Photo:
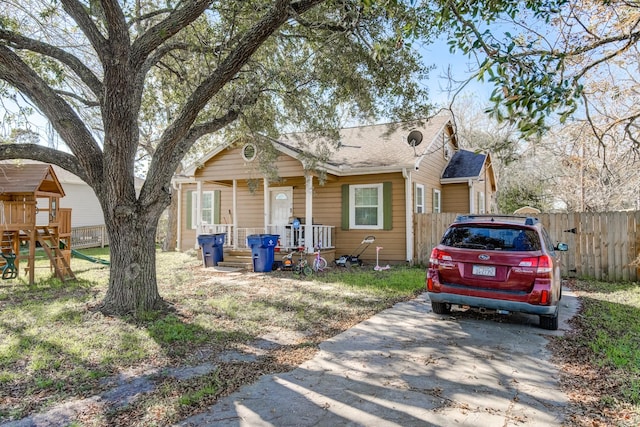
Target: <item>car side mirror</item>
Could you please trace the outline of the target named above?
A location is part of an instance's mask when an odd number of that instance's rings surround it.
[[[558,243],[555,249],[559,251],[567,251],[568,249],[568,245],[565,243]]]

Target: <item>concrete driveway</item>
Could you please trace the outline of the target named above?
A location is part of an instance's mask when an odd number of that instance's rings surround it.
[[[546,350],[547,336],[560,335],[569,328],[566,321],[576,313],[579,305],[575,295],[564,288],[559,331],[547,331],[537,327],[538,317],[525,315],[499,316],[482,316],[468,312],[454,312],[450,315],[438,315],[432,312],[426,293],[412,301],[398,304],[320,345],[320,351],[315,357],[291,372],[264,376],[258,381],[219,401],[206,412],[183,421],[180,426],[520,426],[561,426],[568,398],[559,389],[557,367],[550,362],[550,353]]]

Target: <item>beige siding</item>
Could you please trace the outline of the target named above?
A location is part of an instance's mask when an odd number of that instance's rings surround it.
[[[443,200],[445,195],[444,187],[441,185],[440,181],[442,174],[454,152],[454,147],[448,138],[443,141],[442,135],[438,135],[429,147],[425,147],[420,151],[421,146],[416,147],[418,153],[425,152],[429,154],[423,158],[418,166],[418,170],[412,171],[412,181],[417,184],[421,184],[425,186],[425,212],[429,213],[433,212],[433,189],[441,190]],[[450,155],[449,159],[445,158],[444,151],[447,145]],[[444,209],[444,202],[441,208]],[[413,204],[415,210],[415,200]]]
[[[383,246],[380,255],[380,262],[398,263],[406,261],[404,198],[404,179],[400,173],[379,175],[350,177],[329,181],[321,186],[315,177],[313,181],[313,223],[335,226],[334,242],[337,256],[351,254],[361,243],[366,235],[375,235],[376,241],[360,257],[366,261],[375,262],[376,246]],[[392,182],[392,230],[341,230],[342,184],[353,184],[382,183],[387,181]],[[237,181],[238,227],[245,228],[262,227],[264,223],[263,181],[259,180],[254,193],[250,192],[246,181]],[[293,187],[293,216],[305,217],[305,179],[301,177],[283,179],[282,186]],[[182,250],[186,250],[195,246],[195,230],[187,230],[187,191],[197,189],[195,184],[183,185],[182,200]],[[203,191],[218,189],[222,191],[221,198],[221,217],[223,221],[227,218],[231,221],[232,187],[209,184],[203,184]],[[270,186],[275,188],[281,184]]]
[[[314,190],[314,218],[318,223],[335,225],[336,256],[351,254],[360,246],[362,241],[366,236],[371,235],[376,237],[375,243],[371,244],[361,256],[364,261],[375,262],[376,254],[376,246],[384,247],[380,252],[380,262],[389,262],[396,263],[406,261],[405,217],[404,186],[405,181],[400,173],[380,175],[344,177],[337,181],[328,183],[321,187],[317,185]],[[341,230],[341,212],[342,202],[341,189],[343,184],[353,185],[358,184],[392,182],[392,230]]]
[[[180,214],[181,222],[180,227],[181,235],[179,245],[181,250],[185,251],[195,247],[196,241],[196,231],[187,227],[188,222],[187,215],[188,210],[187,205],[187,195],[188,191],[196,191],[196,184],[183,184],[182,187],[180,206],[181,211]]]
[[[494,181],[490,178],[491,169],[486,167],[482,169],[481,175],[482,181],[478,183],[481,188],[478,190],[485,193],[485,213],[493,213],[494,211],[492,208],[494,195],[495,193],[493,190],[492,186],[495,185]]]
[[[187,206],[188,192],[197,190],[196,184],[182,184],[181,206],[181,222],[180,226],[181,230],[181,249],[186,250],[196,247],[196,229],[186,227],[189,222],[188,213],[191,209]],[[204,183],[202,187],[202,191],[220,191],[220,202],[221,206],[220,213],[220,222],[224,224],[229,224],[233,223],[232,208],[233,200],[232,187],[212,184]],[[249,192],[245,182],[245,188],[238,188],[238,214],[242,217],[249,223],[248,227],[262,226],[262,222],[255,226],[256,220],[250,216],[255,213],[255,209],[240,209],[243,200],[245,205],[250,205],[245,201],[252,197],[247,195]],[[261,219],[262,210],[257,214]],[[262,194],[262,188],[260,188],[260,194]]]
[[[467,183],[461,183],[459,184],[448,184],[443,186],[442,195],[442,212],[455,213],[469,213],[469,187]]]
[[[196,179],[201,179],[207,181],[228,181],[232,178],[240,180],[246,180],[257,179],[262,180],[263,174],[260,170],[258,160],[249,162],[243,159],[240,148],[226,149],[210,159],[200,168],[196,171],[195,175]],[[278,168],[278,173],[280,177],[294,177],[303,175],[303,169],[300,162],[286,155],[282,154],[278,158],[274,165]]]

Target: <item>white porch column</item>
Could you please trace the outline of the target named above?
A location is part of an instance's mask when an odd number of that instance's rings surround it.
[[[181,246],[182,226],[182,183],[179,183],[177,187],[177,195],[178,199],[177,216],[176,220],[177,222],[176,248],[180,253],[182,250]]]
[[[413,263],[414,253],[414,231],[413,224],[414,220],[413,207],[413,186],[411,172],[406,169],[403,169],[403,176],[405,179],[405,216],[406,228],[405,232],[406,244],[406,259],[409,263]]]
[[[238,230],[237,207],[237,180],[233,178],[232,191],[232,215],[233,237],[233,246],[236,250],[238,246]]]
[[[306,253],[314,252],[313,241],[313,177],[310,173],[305,176],[305,245]]]
[[[202,224],[202,211],[201,207],[202,195],[202,181],[198,180],[196,183],[196,191],[197,195],[196,200],[196,238],[195,247],[198,248],[197,237],[201,234]]]
[[[269,233],[268,229],[268,225],[270,209],[270,204],[269,183],[266,177],[263,180],[264,195],[263,200],[264,227],[265,233]]]

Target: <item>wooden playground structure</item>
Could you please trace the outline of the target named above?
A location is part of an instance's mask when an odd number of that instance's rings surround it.
[[[18,276],[21,262],[26,261],[25,269],[29,276],[29,283],[33,285],[35,278],[36,247],[41,247],[50,261],[50,268],[61,281],[76,279],[70,267],[71,243],[71,209],[60,208],[60,200],[65,194],[62,187],[51,166],[47,164],[2,164],[0,166],[0,229],[2,233],[2,239],[0,243],[0,269],[3,279],[13,279]],[[28,255],[24,254],[28,247]]]

